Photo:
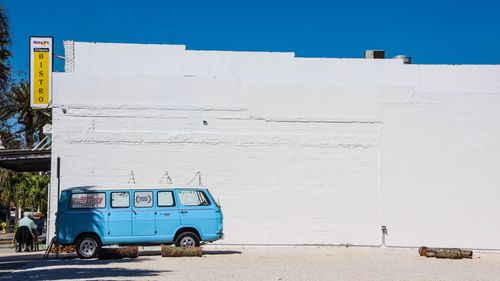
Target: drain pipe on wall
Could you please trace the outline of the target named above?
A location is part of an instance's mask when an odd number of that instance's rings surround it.
[[[411,246],[391,245],[386,245],[386,236],[388,235],[388,231],[387,226],[383,225],[381,226],[382,238],[382,243],[377,247],[397,248],[416,249],[421,248],[417,246]],[[463,250],[470,250],[488,252],[494,252],[498,253],[500,250],[500,248],[460,248]]]
[[[418,248],[420,247],[412,246],[404,246],[390,245],[386,245],[386,236],[388,235],[388,231],[387,226],[383,225],[381,226],[382,238],[382,242],[378,247],[396,248],[410,248],[410,249],[414,248]]]
[[[382,236],[382,245],[380,246],[385,247],[386,247],[385,240],[386,235],[388,234],[387,227],[384,225],[381,226]]]
[[[60,191],[60,157],[57,157],[57,164],[56,162],[57,168],[56,172],[57,180],[57,206],[55,216],[56,216],[55,231],[55,238],[56,254],[56,258],[59,258],[59,252],[58,233],[58,228],[57,223],[58,219],[57,218],[59,214]]]

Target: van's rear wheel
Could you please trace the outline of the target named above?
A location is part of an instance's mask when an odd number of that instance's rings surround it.
[[[197,235],[191,232],[183,232],[185,233],[181,233],[177,238],[175,242],[176,247],[199,247],[200,245],[200,241]]]
[[[101,246],[99,241],[93,236],[86,236],[79,238],[76,244],[76,251],[79,257],[83,259],[86,259],[93,258],[97,257]]]

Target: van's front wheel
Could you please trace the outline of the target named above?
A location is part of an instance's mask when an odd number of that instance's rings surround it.
[[[198,247],[200,246],[200,242],[198,236],[195,234],[191,232],[184,232],[178,236],[175,242],[176,247]]]
[[[78,239],[78,240],[76,244],[76,251],[79,257],[83,259],[86,259],[93,258],[97,257],[101,246],[99,242],[95,237],[91,236],[85,236]]]

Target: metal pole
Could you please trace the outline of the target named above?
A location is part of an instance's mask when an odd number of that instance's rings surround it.
[[[55,216],[56,216],[55,233],[55,238],[56,254],[56,258],[60,257],[59,256],[59,253],[58,234],[57,218],[59,210],[60,192],[60,157],[57,157],[57,206]]]

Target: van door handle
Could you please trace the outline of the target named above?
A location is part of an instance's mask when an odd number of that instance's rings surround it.
[[[134,209],[133,212],[136,216],[137,214],[135,210]]]
[[[188,213],[188,211],[179,211],[183,214],[184,214]]]
[[[166,216],[170,216],[170,213],[165,213],[162,215]]]

